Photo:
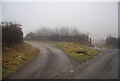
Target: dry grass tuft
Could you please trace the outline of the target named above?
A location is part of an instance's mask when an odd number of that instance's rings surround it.
[[[84,45],[81,45],[77,43],[67,42],[59,42],[58,44],[57,42],[57,47],[58,47],[64,51],[67,52],[65,53],[71,56],[77,60],[81,62],[84,62],[99,54],[99,51],[91,49],[88,47]],[[81,50],[85,50],[87,53],[86,54],[80,53],[79,54],[75,52]]]
[[[5,77],[12,73],[16,71],[25,65],[37,54],[38,50],[38,49],[26,43],[22,43],[18,45],[17,45],[12,48],[5,47],[7,48],[3,49],[2,54],[3,55],[2,58],[2,69],[3,77]]]

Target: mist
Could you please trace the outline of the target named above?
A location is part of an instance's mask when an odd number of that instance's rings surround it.
[[[24,33],[24,36],[28,33],[32,31],[34,31],[40,28],[44,28],[43,27],[52,29],[58,27],[56,28],[64,27],[73,28],[77,28],[80,32],[87,33],[88,33],[91,38],[96,39],[104,39],[106,38],[108,34],[110,34],[116,37],[118,36],[118,3],[116,2],[41,2],[37,3],[33,2],[5,2],[1,4],[0,5],[2,5],[2,21],[10,21],[22,24],[22,28]]]

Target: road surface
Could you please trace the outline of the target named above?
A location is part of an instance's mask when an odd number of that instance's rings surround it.
[[[28,64],[23,68],[14,73],[5,79],[117,79],[118,77],[118,50],[114,49],[109,50],[107,49],[101,49],[101,51],[102,53],[94,58],[86,62],[82,63],[78,62],[65,54],[64,53],[64,52],[57,48],[52,45],[53,44],[47,43],[30,42],[32,41],[28,42],[28,43],[39,48],[40,49],[40,53],[35,57],[33,61]]]

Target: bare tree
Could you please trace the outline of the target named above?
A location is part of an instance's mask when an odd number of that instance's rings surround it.
[[[89,43],[89,36],[86,34],[81,33],[78,29],[74,28],[70,29],[67,27],[63,27],[52,29],[50,29],[43,27],[42,28],[37,30],[34,34],[36,40],[42,40],[47,41],[45,40],[56,41],[62,41],[73,42],[77,42],[81,43],[85,42]],[[27,35],[32,34],[33,36],[33,33],[30,33]]]

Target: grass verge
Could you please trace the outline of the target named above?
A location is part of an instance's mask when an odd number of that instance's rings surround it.
[[[16,46],[15,46],[12,48],[7,48],[6,46],[6,48],[2,50],[2,77],[4,78],[14,72],[15,72],[24,66],[28,63],[31,61],[29,60],[31,60],[35,57],[39,50],[37,48],[30,45],[26,43],[21,43],[23,44],[20,44]]]
[[[118,49],[118,46],[110,45],[104,45],[104,47],[111,49]]]
[[[90,49],[89,47],[83,45],[77,44],[79,43],[65,42],[59,42],[58,44],[57,42],[57,47],[59,47],[61,49],[67,54],[71,56],[75,59],[81,62],[84,62],[99,54],[100,52],[97,50]],[[87,54],[79,53],[77,53],[75,52],[80,50],[85,50]]]

